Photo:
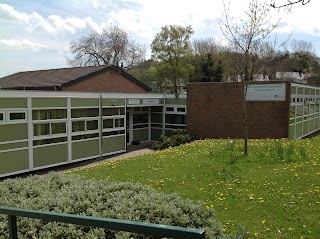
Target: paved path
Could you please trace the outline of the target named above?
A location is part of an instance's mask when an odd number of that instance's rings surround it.
[[[141,149],[135,150],[124,153],[118,155],[105,158],[96,162],[86,164],[79,167],[74,167],[72,168],[77,168],[88,167],[101,164],[101,163],[106,161],[117,160],[132,157],[148,153],[154,152],[155,151],[149,148],[143,148]]]

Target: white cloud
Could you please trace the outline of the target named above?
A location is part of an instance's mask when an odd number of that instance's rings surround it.
[[[27,22],[29,17],[28,16],[27,14],[21,13],[15,10],[14,9],[12,6],[5,4],[0,4],[0,20],[2,20],[12,22]]]
[[[12,6],[5,4],[0,4],[0,20],[5,21],[10,23],[8,24],[23,24],[27,30],[31,33],[41,31],[51,34],[57,34],[65,32],[73,34],[80,30],[94,30],[100,32],[102,31],[102,27],[97,24],[91,17],[87,17],[83,19],[74,17],[63,18],[57,15],[51,15],[46,18],[35,12],[31,14],[22,13],[15,10]]]
[[[23,40],[5,39],[0,39],[0,47],[8,47],[16,49],[31,49],[35,51],[36,50],[43,48],[48,48],[47,46],[39,43],[28,41],[30,40]]]

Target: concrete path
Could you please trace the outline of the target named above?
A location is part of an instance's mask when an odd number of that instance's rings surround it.
[[[124,153],[115,156],[111,156],[103,159],[96,162],[86,164],[79,167],[73,167],[74,169],[76,168],[80,169],[83,167],[89,167],[93,166],[98,165],[106,161],[119,160],[123,159],[140,155],[153,152],[155,151],[149,148],[143,148],[141,149],[134,150]]]

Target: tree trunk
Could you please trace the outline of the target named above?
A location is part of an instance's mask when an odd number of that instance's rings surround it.
[[[244,82],[242,83],[244,83],[243,86],[244,93],[243,94],[243,114],[244,132],[244,155],[248,155],[248,121],[247,112],[246,97],[247,91],[248,81]]]

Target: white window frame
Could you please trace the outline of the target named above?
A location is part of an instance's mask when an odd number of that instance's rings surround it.
[[[3,115],[3,119],[1,120],[0,118],[0,124],[2,124],[6,122],[6,112],[3,110],[1,110],[0,113],[1,114]]]
[[[68,127],[67,120],[59,120],[55,121],[43,120],[39,120],[34,122],[33,123],[33,130],[32,132],[34,141],[35,140],[49,139],[54,138],[67,137],[68,133]],[[40,135],[36,136],[34,134],[34,125],[36,124],[49,124],[49,134],[44,135]],[[66,129],[65,133],[53,134],[52,133],[52,124],[54,124],[55,123],[65,123],[66,127]]]
[[[6,111],[6,121],[4,122],[11,123],[23,123],[27,122],[27,111],[26,109],[20,110],[22,109],[9,109],[7,110]],[[24,119],[12,120],[10,118],[10,114],[13,113],[24,113],[25,117]]]
[[[74,136],[86,134],[98,133],[100,128],[100,122],[99,117],[91,117],[89,118],[73,118],[71,122],[71,127],[73,122],[83,121],[84,123],[85,129],[81,131],[77,131],[73,132],[71,128],[72,134],[72,136]],[[87,130],[87,122],[89,121],[98,121],[98,128],[94,130]]]

